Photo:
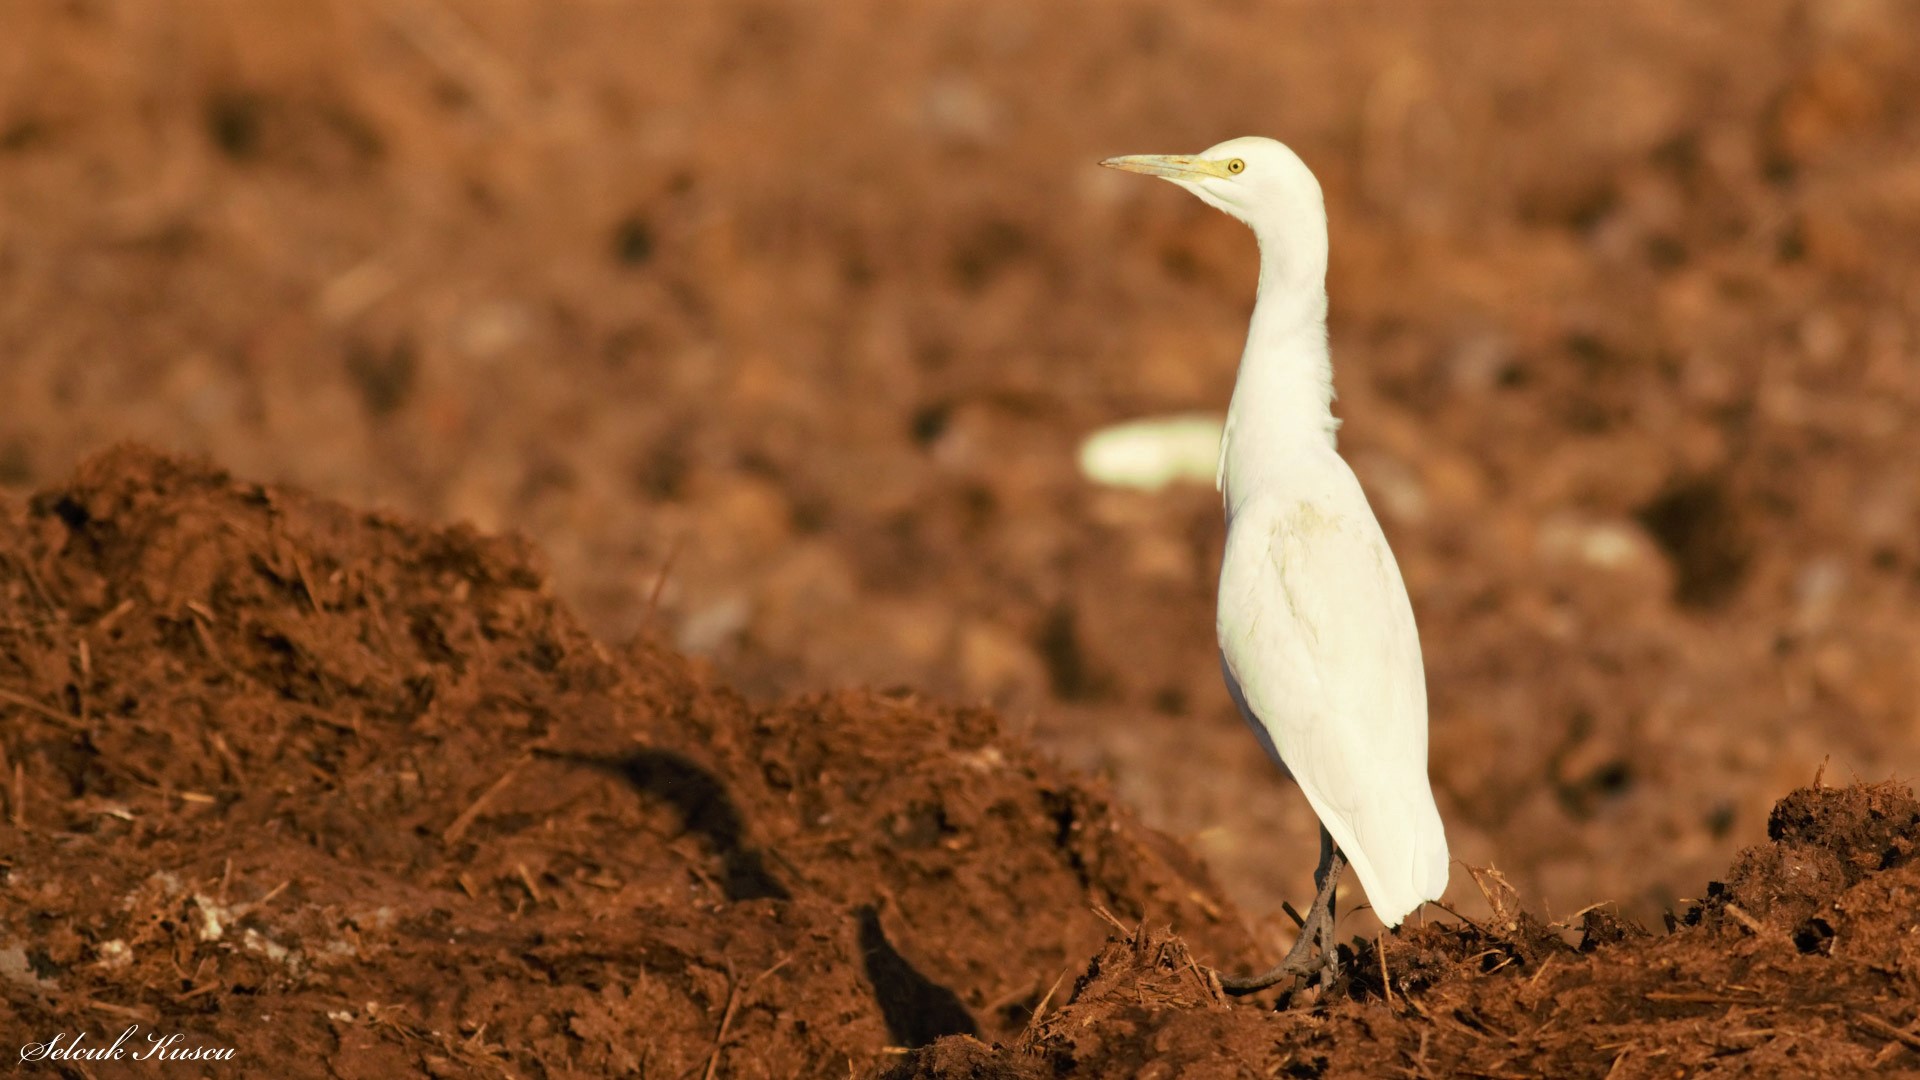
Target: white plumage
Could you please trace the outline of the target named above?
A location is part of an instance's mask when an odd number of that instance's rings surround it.
[[[1361,880],[1375,913],[1386,926],[1394,926],[1423,902],[1441,897],[1448,879],[1448,847],[1427,778],[1426,704],[1419,646],[1411,608],[1392,555],[1353,475],[1330,448],[1302,448],[1301,457],[1324,457],[1293,485],[1268,485],[1233,503],[1219,593],[1217,627],[1224,666],[1247,721],[1266,737]]]
[[[1243,137],[1188,157],[1149,156],[1109,159],[1104,165],[1164,177],[1251,226],[1262,252],[1259,290],[1223,436],[1218,478],[1229,522],[1218,599],[1217,629],[1223,668],[1241,712],[1269,750],[1296,779],[1335,845],[1355,869],[1377,916],[1390,927],[1446,889],[1449,861],[1446,839],[1427,776],[1428,724],[1424,673],[1412,606],[1387,541],[1353,473],[1335,449],[1331,367],[1326,332],[1327,223],[1320,185],[1292,150],[1273,140]]]

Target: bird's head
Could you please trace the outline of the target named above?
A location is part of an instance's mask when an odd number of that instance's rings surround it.
[[[1115,157],[1100,162],[1107,167],[1164,178],[1192,192],[1203,201],[1249,225],[1266,249],[1271,244],[1324,246],[1326,225],[1325,207],[1320,185],[1303,161],[1286,145],[1266,137],[1244,137],[1223,142],[1192,156],[1148,155]]]

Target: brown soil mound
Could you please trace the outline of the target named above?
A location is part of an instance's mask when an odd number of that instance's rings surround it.
[[[1743,851],[1726,883],[1716,883],[1670,932],[1656,937],[1595,907],[1574,926],[1549,927],[1517,909],[1496,875],[1486,880],[1494,920],[1419,927],[1343,950],[1347,963],[1335,985],[1313,1006],[1273,1012],[1232,1006],[1215,992],[1182,942],[1166,932],[1140,930],[1109,942],[1064,1008],[1035,1022],[1013,1048],[990,1053],[963,1040],[945,1040],[898,1067],[889,1077],[970,1076],[1020,1078],[1071,1076],[1190,1077],[1284,1076],[1679,1077],[1718,1074],[1765,1076],[1854,1076],[1879,1068],[1920,1069],[1920,805],[1905,786],[1887,785],[1800,789],[1779,803],[1771,822],[1772,841]]]
[[[1429,925],[1349,947],[1343,977],[1326,993],[1279,1010],[1221,999],[1198,962],[1253,963],[1241,920],[1186,851],[1000,731],[989,712],[939,708],[902,693],[811,697],[757,710],[672,652],[644,643],[618,654],[593,641],[554,598],[526,547],[461,529],[434,530],[231,479],[210,467],[125,448],[92,461],[68,484],[0,512],[0,715],[4,720],[0,984],[20,1043],[84,1029],[98,1045],[132,1022],[237,1052],[212,1075],[807,1076],[1070,1076],[1683,1075],[1714,1068],[1778,1075],[1919,1066],[1920,803],[1897,786],[1805,789],[1779,803],[1764,843],[1661,936],[1589,910],[1574,930],[1521,914],[1496,874],[1484,875],[1493,920]],[[68,1063],[72,1076],[134,1075],[129,1062]]]
[[[998,731],[992,715],[883,695],[840,694],[755,711],[675,655],[645,644],[617,656],[590,639],[552,598],[525,548],[461,529],[429,530],[229,478],[212,468],[125,449],[90,462],[70,484],[8,510],[0,530],[0,586],[6,598],[0,686],[8,778],[0,963],[17,1033],[119,1029],[133,1020],[237,1049],[246,1074],[388,1076],[396,1073],[686,1076],[721,1058],[726,1076],[837,1076],[881,1062],[885,1049],[961,1032],[1011,1039],[1059,975],[1078,971],[1104,934],[1093,908],[1175,925],[1228,956],[1246,952],[1239,919],[1189,854]]]

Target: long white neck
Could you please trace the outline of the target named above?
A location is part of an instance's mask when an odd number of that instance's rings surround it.
[[[1286,468],[1291,457],[1308,448],[1333,447],[1339,422],[1331,413],[1334,394],[1326,322],[1326,240],[1323,226],[1316,237],[1295,235],[1274,243],[1261,236],[1262,261],[1258,293],[1228,413],[1221,451],[1220,484],[1230,503],[1269,476]]]

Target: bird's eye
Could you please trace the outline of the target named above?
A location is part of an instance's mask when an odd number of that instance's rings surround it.
[[[1245,167],[1245,163],[1242,159],[1236,158],[1229,161],[1226,166],[1227,171],[1231,174],[1238,174],[1244,171]]]

